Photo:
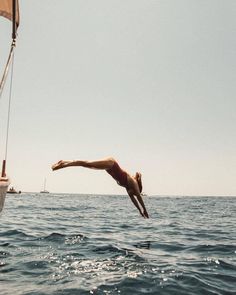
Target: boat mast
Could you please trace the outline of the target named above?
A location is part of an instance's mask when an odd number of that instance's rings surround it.
[[[44,180],[44,192],[46,188],[46,177]]]
[[[16,38],[16,8],[17,10],[16,4],[16,0],[12,0],[12,17],[13,15],[12,19],[13,17],[12,22],[12,38],[14,42]]]

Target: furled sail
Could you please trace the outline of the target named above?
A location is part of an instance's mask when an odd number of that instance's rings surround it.
[[[13,21],[13,9],[14,1],[10,0],[0,0],[0,16],[6,17],[7,18],[11,21]],[[15,22],[17,28],[19,24],[19,8],[18,1],[15,1]]]
[[[10,20],[12,24],[12,42],[9,55],[7,61],[0,84],[0,98],[2,94],[2,93],[10,66],[12,63],[13,58],[16,39],[16,34],[17,28],[19,25],[19,5],[18,0],[0,0],[0,16],[4,17]],[[6,150],[5,155],[2,166],[2,171],[0,179],[0,212],[1,212],[4,206],[5,199],[9,184],[10,184],[9,178],[6,175],[6,161],[7,153],[8,133],[8,129],[7,131],[6,146]],[[8,110],[8,123],[9,121],[9,116],[10,112]],[[9,128],[9,123],[8,126],[7,128]],[[10,102],[10,97],[9,100]]]

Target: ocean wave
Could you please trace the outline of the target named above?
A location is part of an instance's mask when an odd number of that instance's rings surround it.
[[[52,233],[46,236],[40,237],[39,240],[47,242],[49,241],[52,242],[57,243],[74,244],[79,242],[87,238],[84,235],[80,234],[74,234],[67,235],[54,232],[56,233]]]
[[[126,248],[120,248],[116,246],[112,245],[106,245],[102,246],[97,246],[93,247],[92,251],[98,254],[107,255],[110,257],[114,258],[120,256],[126,257],[126,259],[132,259],[136,261],[141,261],[145,260],[142,256],[138,254],[135,250]]]
[[[224,244],[204,244],[200,245],[188,246],[188,251],[193,251],[198,253],[202,253],[209,252],[217,254],[232,254],[235,252],[236,248],[234,245]]]
[[[6,237],[15,236],[21,237],[25,237],[29,236],[22,231],[14,229],[10,230],[0,232],[0,237]]]
[[[0,260],[2,258],[6,258],[10,256],[11,254],[9,252],[5,251],[0,251]]]

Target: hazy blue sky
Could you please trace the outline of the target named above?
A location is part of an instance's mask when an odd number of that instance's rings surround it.
[[[125,194],[124,189],[116,185],[113,179],[105,172],[74,168],[51,172],[50,165],[60,159],[96,159],[111,156],[117,158],[121,166],[130,172],[141,171],[143,175],[144,190],[149,194],[162,195],[236,195],[236,0],[200,0],[98,0],[53,0],[47,1],[25,0],[20,2],[21,16],[15,59],[12,114],[8,159],[8,172],[15,187],[24,191],[40,191],[46,176],[48,190],[55,192]],[[2,70],[9,49],[11,25],[6,19],[0,19],[0,64]],[[0,104],[1,159],[3,155],[3,143],[7,86]]]

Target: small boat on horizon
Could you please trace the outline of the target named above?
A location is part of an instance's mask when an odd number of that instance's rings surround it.
[[[21,191],[16,191],[14,187],[12,186],[7,192],[7,194],[21,194]]]

